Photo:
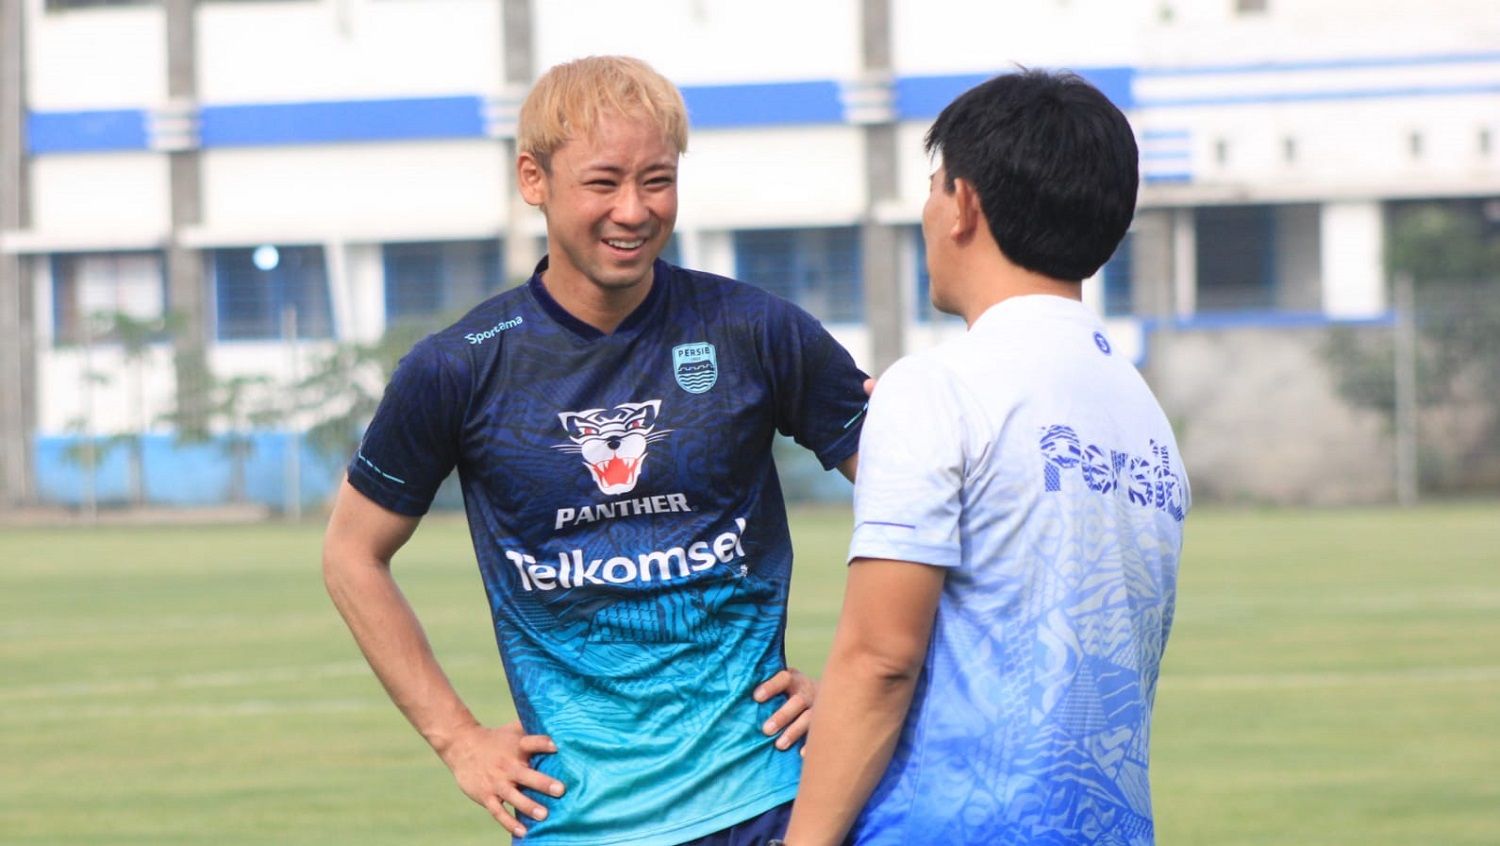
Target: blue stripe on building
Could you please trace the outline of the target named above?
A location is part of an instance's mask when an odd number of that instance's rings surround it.
[[[692,127],[700,129],[750,127],[778,125],[841,124],[845,121],[839,85],[832,81],[810,81],[742,85],[688,86],[681,88]]]
[[[899,118],[903,120],[924,120],[933,118],[958,95],[997,74],[993,73],[912,77],[899,78],[895,84],[896,107]],[[1134,106],[1133,83],[1136,70],[1129,67],[1074,68],[1073,70],[1095,86],[1123,111]]]
[[[202,147],[265,146],[391,140],[425,140],[485,137],[481,99],[473,96],[453,97],[205,106],[201,112],[201,141]]]
[[[137,109],[121,110],[72,111],[64,112],[32,112],[28,114],[26,124],[26,148],[28,153],[35,155],[59,153],[125,151],[148,150],[149,144],[145,111]]]
[[[1367,57],[1340,59],[1217,65],[1205,65],[1169,68],[1163,67],[1138,69],[1139,76],[1150,79],[1215,75],[1229,75],[1315,71],[1401,68],[1463,64],[1484,64],[1500,62],[1500,52],[1480,52],[1442,55]]]
[[[203,105],[200,114],[200,142],[203,148],[413,140],[485,138],[484,101],[480,96],[466,96],[290,103]],[[1264,104],[1500,93],[1500,82],[1483,82],[1203,95],[1135,97],[1136,78],[1156,79],[1218,73],[1222,74],[1500,62],[1500,53],[1417,58],[1191,68],[1177,70],[1118,67],[1083,68],[1077,70],[1122,109]],[[845,110],[837,80],[683,87],[682,91],[695,129],[728,129],[770,126],[844,125]],[[118,110],[30,112],[27,119],[27,151],[32,154],[150,150],[149,114],[145,109]],[[898,119],[929,120],[963,91],[991,77],[991,73],[898,77],[893,92]],[[1158,140],[1150,132],[1142,140]]]
[[[1138,105],[1144,108],[1157,108],[1236,105],[1256,105],[1445,96],[1462,96],[1500,93],[1500,82],[1468,84],[1339,89],[1280,92],[1261,92],[1220,95],[1162,96],[1142,99]]]

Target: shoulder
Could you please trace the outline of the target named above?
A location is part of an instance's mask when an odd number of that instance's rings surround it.
[[[756,286],[727,277],[703,271],[668,265],[673,274],[674,291],[689,299],[731,308],[738,314],[743,316],[768,315],[778,316],[795,313],[805,313],[793,303]]]
[[[449,325],[415,341],[397,363],[396,374],[404,380],[431,378],[449,378],[457,384],[467,383],[478,362],[496,355],[503,346],[503,339],[537,320],[529,307],[531,301],[522,285],[489,298]]]
[[[496,295],[480,303],[448,327],[430,336],[429,340],[442,347],[479,347],[506,332],[524,327],[528,320],[535,320],[531,313],[532,302],[524,284]]]
[[[498,341],[504,336],[522,330],[536,321],[531,305],[531,301],[523,285],[498,294],[482,302],[449,325],[417,340],[401,362],[434,362],[460,363],[473,360],[477,354],[499,349],[503,345]]]
[[[924,397],[931,398],[943,393],[951,393],[955,386],[957,375],[940,346],[906,355],[896,361],[878,378],[876,395],[883,393],[899,394],[905,399]]]

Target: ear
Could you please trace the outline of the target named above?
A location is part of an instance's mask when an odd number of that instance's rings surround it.
[[[547,201],[548,189],[548,175],[541,163],[532,153],[524,151],[519,153],[517,160],[517,187],[523,199],[530,205],[540,207]]]
[[[954,180],[954,187],[956,215],[949,234],[957,243],[967,243],[981,227],[986,225],[978,194],[970,182],[960,178]]]

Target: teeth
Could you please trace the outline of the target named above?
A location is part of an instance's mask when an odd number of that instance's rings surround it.
[[[644,243],[644,239],[639,239],[630,241],[610,239],[606,239],[606,243],[613,247],[621,249],[634,249],[640,246]]]

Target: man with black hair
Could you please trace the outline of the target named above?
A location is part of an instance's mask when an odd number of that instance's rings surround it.
[[[936,163],[922,220],[934,305],[966,319],[969,332],[947,344],[901,360],[882,376],[862,435],[847,593],[813,724],[786,844],[1038,844],[1149,844],[1155,840],[1148,776],[1149,727],[1160,663],[1172,619],[1188,487],[1173,434],[1155,398],[1132,364],[1114,352],[1099,319],[1081,303],[1081,284],[1109,258],[1131,223],[1138,186],[1138,153],[1127,119],[1099,91],[1073,74],[1026,71],[992,79],[961,95],[940,114],[925,141]]]

